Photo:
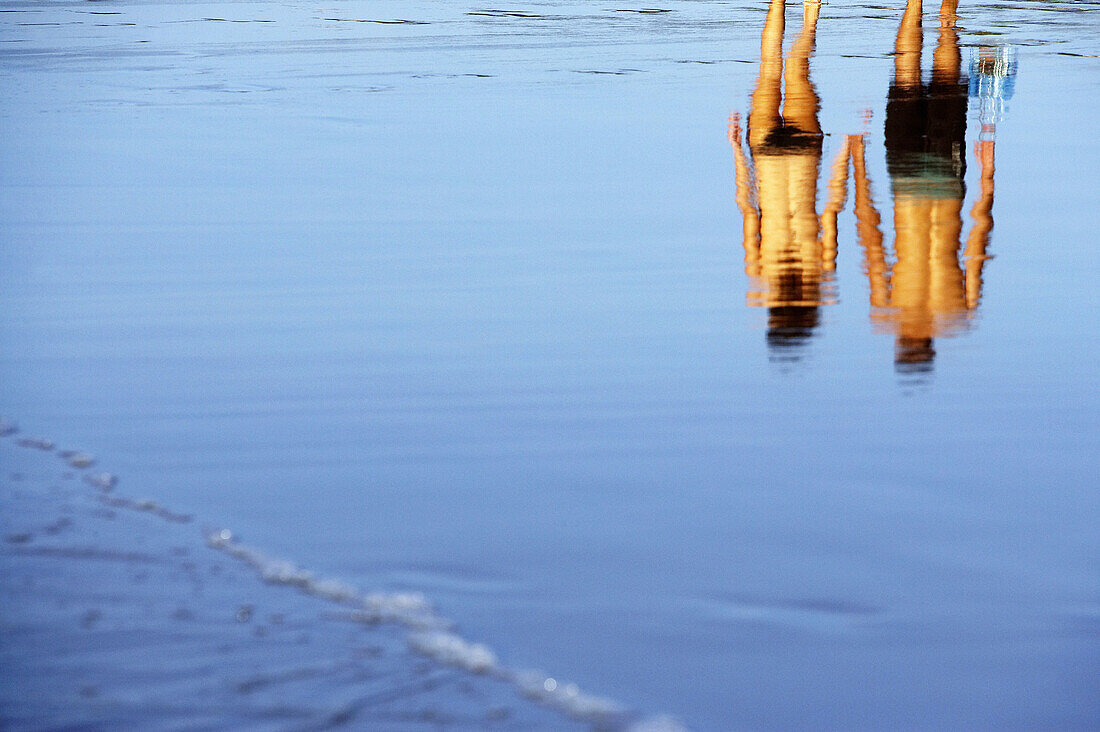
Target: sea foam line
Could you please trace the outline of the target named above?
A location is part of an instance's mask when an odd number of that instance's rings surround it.
[[[390,593],[379,592],[365,593],[340,580],[319,577],[287,560],[274,557],[238,541],[230,530],[223,528],[205,531],[206,545],[248,565],[267,583],[292,587],[317,598],[347,606],[352,610],[344,618],[366,625],[385,623],[403,626],[409,631],[406,640],[411,650],[441,664],[496,678],[511,685],[526,698],[604,730],[622,730],[626,732],[685,732],[687,728],[676,719],[663,715],[645,718],[613,700],[584,692],[576,684],[560,681],[537,670],[519,670],[504,666],[490,647],[464,638],[455,631],[455,623],[439,614],[423,594],[414,592]],[[151,501],[128,498],[112,493],[119,479],[111,473],[85,474],[84,481],[101,492],[100,499],[113,507],[151,513],[165,520],[182,522],[191,521],[191,515],[174,512]],[[73,467],[84,468],[92,465],[96,458],[84,452],[62,451],[57,454]],[[16,442],[20,447],[53,451],[54,443],[44,438],[25,438]],[[18,433],[15,422],[0,417],[0,438]]]
[[[208,545],[251,566],[265,582],[294,587],[307,594],[352,607],[352,612],[343,617],[364,624],[389,623],[403,626],[411,630],[406,640],[411,650],[445,665],[460,668],[472,673],[488,675],[509,683],[527,698],[603,729],[637,732],[671,732],[686,729],[680,722],[665,716],[643,719],[616,701],[584,692],[575,684],[560,681],[536,670],[516,670],[503,665],[490,647],[467,639],[456,633],[452,621],[439,615],[421,593],[362,593],[342,581],[319,577],[286,560],[271,557],[259,550],[237,541],[227,528],[207,532],[206,540]]]

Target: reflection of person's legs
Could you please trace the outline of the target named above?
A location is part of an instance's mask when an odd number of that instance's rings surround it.
[[[933,55],[933,83],[958,83],[961,67],[961,57],[955,25],[955,7],[958,3],[945,0],[940,17],[940,29],[938,43]]]
[[[922,0],[908,0],[899,29],[895,49],[895,79],[898,86],[918,86],[920,82],[920,69],[922,38]],[[941,32],[939,44],[934,55],[934,77],[938,74],[949,74],[953,69],[956,74],[959,67],[959,51],[955,32],[956,12],[959,0],[943,0],[940,9],[940,24]]]
[[[821,134],[818,118],[819,100],[809,77],[809,60],[813,50],[816,34],[816,26],[820,10],[820,2],[805,2],[804,7],[802,28],[799,36],[791,48],[786,64],[784,78],[785,90],[783,113],[784,124],[795,126],[800,132],[816,134]]]
[[[763,144],[772,130],[780,124],[780,115],[782,67],[782,49],[784,29],[784,16],[785,4],[784,0],[771,0],[761,38],[761,58],[758,82],[752,96],[748,124],[748,139],[750,148],[755,148]]]
[[[922,12],[922,0],[908,0],[898,32],[895,48],[895,83],[902,87],[919,87],[921,80]]]

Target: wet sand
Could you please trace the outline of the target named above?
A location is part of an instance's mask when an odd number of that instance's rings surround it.
[[[91,458],[86,453],[64,454],[39,437],[0,440],[0,462],[6,471],[0,480],[0,583],[5,588],[0,605],[0,665],[4,670],[0,709],[5,729],[103,728],[184,729],[243,727],[251,729],[324,729],[338,727],[404,729],[545,729],[628,726],[634,716],[607,700],[582,699],[578,693],[556,698],[545,674],[517,680],[501,673],[489,649],[463,642],[420,595],[367,595],[243,548],[223,529],[200,529],[200,521],[149,501],[127,497],[112,474],[83,470]]]

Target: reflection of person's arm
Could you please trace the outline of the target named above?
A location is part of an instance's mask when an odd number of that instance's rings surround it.
[[[848,165],[850,154],[850,141],[847,136],[831,168],[831,178],[828,186],[829,196],[821,217],[823,270],[834,272],[838,247],[838,214],[843,209],[847,195]]]
[[[759,276],[760,242],[760,216],[756,201],[756,186],[751,165],[744,152],[741,142],[739,115],[731,115],[728,135],[734,157],[736,184],[736,202],[742,216],[746,272],[751,276]]]
[[[886,307],[889,303],[889,288],[885,252],[883,246],[883,235],[879,228],[881,218],[873,203],[868,175],[866,169],[863,137],[855,135],[846,136],[852,149],[853,170],[855,182],[855,202],[854,206],[857,219],[858,239],[864,251],[864,267],[868,275],[870,290],[870,300],[872,307]]]
[[[982,283],[982,271],[984,262],[987,258],[986,251],[989,241],[989,236],[994,224],[992,213],[994,194],[994,141],[984,139],[976,144],[975,151],[981,166],[981,191],[970,213],[974,223],[969,234],[964,252],[966,303],[969,309],[975,308],[980,300]]]

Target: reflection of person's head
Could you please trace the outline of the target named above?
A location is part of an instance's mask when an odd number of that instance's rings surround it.
[[[909,373],[931,371],[935,352],[932,338],[926,338],[899,336],[895,344],[895,365],[898,371],[904,373]]]
[[[781,351],[794,357],[798,355],[799,349],[808,342],[819,322],[819,308],[799,306],[777,306],[768,309],[768,328],[766,338],[768,346],[777,355]]]
[[[810,338],[819,322],[819,309],[815,303],[819,294],[819,283],[815,281],[805,282],[802,271],[792,270],[781,274],[772,281],[774,302],[788,304],[772,305],[768,310],[768,319],[767,342],[770,347],[789,350],[793,347],[802,345]]]

